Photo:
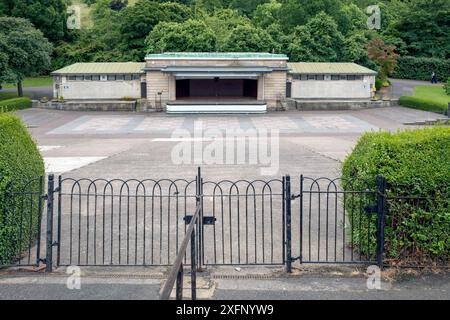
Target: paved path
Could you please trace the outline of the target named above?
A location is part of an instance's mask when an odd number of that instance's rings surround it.
[[[410,276],[406,279],[394,281],[381,281],[381,289],[368,289],[366,277],[362,275],[348,276],[344,275],[314,274],[310,275],[306,275],[286,277],[286,276],[271,277],[248,279],[208,279],[208,288],[200,286],[197,294],[200,299],[229,300],[336,300],[344,299],[359,300],[398,300],[450,300],[450,279],[448,275],[436,275]],[[44,300],[48,299],[65,300],[89,300],[93,299],[108,300],[154,300],[159,298],[159,293],[165,278],[157,279],[150,277],[135,275],[126,276],[108,275],[99,276],[91,275],[82,276],[80,282],[80,289],[68,289],[67,284],[73,283],[64,275],[25,274],[0,275],[0,300],[7,299],[29,299]],[[198,283],[203,284],[202,278],[198,278]]]
[[[52,99],[53,95],[53,89],[50,85],[50,87],[24,87],[23,89],[24,93],[28,96],[28,95],[33,99],[38,100],[43,97],[47,97],[49,100]],[[17,88],[5,88],[7,89],[2,89],[0,92],[17,92]]]
[[[396,99],[404,95],[410,96],[413,95],[413,90],[415,86],[420,85],[428,85],[439,86],[443,85],[441,83],[435,84],[431,84],[431,82],[427,81],[410,80],[404,79],[389,79],[391,82],[391,89],[390,87],[392,97]]]

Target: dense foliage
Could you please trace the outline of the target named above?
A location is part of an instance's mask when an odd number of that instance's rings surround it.
[[[387,193],[388,197],[387,206],[388,211],[385,227],[385,253],[387,259],[397,263],[420,263],[432,260],[448,263],[450,256],[450,191],[448,181],[450,181],[450,128],[436,127],[437,128],[420,129],[395,133],[386,132],[366,133],[361,137],[353,151],[343,163],[342,174],[345,181],[353,181],[353,183],[344,183],[344,189],[363,190],[368,187],[374,189],[377,175],[383,175],[388,181]],[[373,253],[375,243],[375,228],[370,228],[371,232],[367,236],[368,215],[363,214],[360,221],[360,217],[353,217],[355,234],[353,239],[356,246],[361,243],[363,248],[367,247],[368,241]],[[361,205],[374,204],[364,197],[360,199],[365,202]]]
[[[9,112],[23,109],[30,108],[32,103],[30,98],[26,97],[21,97],[23,98],[15,98],[3,100],[0,100],[0,113]]]
[[[0,264],[8,263],[19,255],[34,239],[37,233],[37,218],[39,211],[39,200],[37,196],[32,197],[30,193],[39,191],[39,178],[44,175],[44,163],[35,143],[22,122],[18,117],[8,113],[2,113],[0,116],[0,207],[2,211],[2,221],[0,224]],[[24,206],[19,211],[18,206]],[[21,193],[28,193],[28,195],[21,195]]]
[[[450,75],[450,59],[430,58],[406,56],[399,58],[397,62],[397,67],[394,73],[393,72],[393,77],[399,78],[410,79],[415,79],[419,80],[430,81],[432,72],[435,72],[439,81],[445,81]]]
[[[176,51],[257,51],[283,53],[289,55],[291,61],[337,61],[356,62],[378,71],[393,70],[374,56],[368,57],[368,43],[384,44],[378,49],[392,51],[391,58],[396,55],[440,59],[448,59],[450,54],[450,0],[379,0],[375,2],[366,0],[160,0],[81,0],[89,9],[81,12],[91,23],[85,23],[80,30],[67,30],[65,26],[67,0],[3,0],[0,4],[0,15],[26,17],[54,44],[53,69],[76,62],[87,61],[141,61],[147,52]],[[381,11],[381,29],[370,29],[367,24],[371,13],[365,11],[368,5],[378,5]],[[414,69],[399,62],[399,71],[394,75],[420,79],[424,73],[414,73]],[[427,77],[433,71],[426,69]],[[0,68],[2,58],[0,53]]]
[[[444,84],[443,88],[445,93],[450,96],[450,77],[448,77],[446,82]]]

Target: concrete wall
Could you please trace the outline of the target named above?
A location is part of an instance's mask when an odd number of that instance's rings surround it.
[[[286,95],[286,91],[287,73],[284,71],[275,71],[264,75],[263,84],[263,100],[267,101],[268,108],[273,109],[277,107],[277,102],[285,99]]]
[[[156,108],[155,107],[160,95],[163,108],[167,101],[171,99],[175,99],[175,79],[172,79],[173,77],[160,71],[151,71],[147,73],[147,98],[152,108]],[[168,96],[170,91],[170,97]],[[161,92],[161,95],[157,94]]]
[[[292,98],[311,99],[349,98],[370,98],[372,94],[371,87],[375,85],[375,76],[364,76],[362,80],[292,80]]]
[[[88,99],[120,99],[124,97],[141,98],[141,93],[140,80],[120,81],[69,81],[63,76],[61,77],[55,77],[54,89],[54,97],[56,98],[62,96],[65,100]],[[59,89],[55,88],[56,83],[59,85]]]
[[[32,108],[38,108],[60,110],[85,111],[136,111],[137,102],[133,101],[111,101],[105,102],[97,101],[99,102],[91,101],[69,101],[63,102],[51,101],[44,103],[37,101],[32,101]]]

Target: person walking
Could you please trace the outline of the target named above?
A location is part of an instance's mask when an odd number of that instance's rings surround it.
[[[432,84],[436,84],[437,82],[437,77],[435,72],[432,72],[431,78],[431,82]]]

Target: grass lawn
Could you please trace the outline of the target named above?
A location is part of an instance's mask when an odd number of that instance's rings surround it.
[[[44,76],[46,77],[34,77],[26,78],[23,82],[23,86],[24,88],[29,87],[45,87],[52,86],[52,78],[48,76]],[[15,88],[17,84],[2,84],[3,88]]]
[[[450,96],[446,95],[444,91],[442,86],[420,85],[415,87],[413,92],[413,96],[402,96],[399,100],[399,104],[406,107],[428,111],[436,112],[441,113],[446,113],[448,109],[448,104],[450,101]]]
[[[0,92],[0,101],[8,99],[17,98],[18,98],[17,92],[15,91],[13,92]],[[30,97],[31,95],[26,92],[24,92],[24,97]]]
[[[446,105],[450,100],[450,96],[445,94],[444,89],[443,91],[443,86],[420,85],[415,87],[413,96],[420,98],[422,98],[433,101],[437,103],[441,103]]]

